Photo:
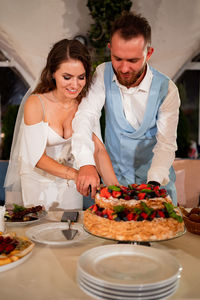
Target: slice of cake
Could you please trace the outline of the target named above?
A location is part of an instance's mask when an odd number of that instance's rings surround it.
[[[126,187],[124,186],[115,186],[101,187],[97,193],[95,199],[95,204],[93,205],[84,212],[84,226],[86,230],[95,235],[102,237],[123,241],[151,241],[169,239],[184,231],[184,222],[178,209],[173,204],[165,189],[160,189],[159,186],[154,186],[150,184],[131,184]]]

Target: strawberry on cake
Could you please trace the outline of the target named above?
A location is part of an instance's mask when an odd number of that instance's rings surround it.
[[[184,231],[184,225],[183,220],[177,208],[173,206],[171,199],[167,194],[166,190],[150,184],[133,184],[126,186],[118,186],[114,185],[106,187],[106,186],[100,188],[95,197],[95,204],[86,210],[84,214],[84,225],[86,230],[95,235],[102,237],[123,241],[151,241],[169,239]]]

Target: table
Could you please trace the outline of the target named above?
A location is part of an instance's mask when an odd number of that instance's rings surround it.
[[[106,240],[92,236],[89,236],[88,238],[78,243],[65,246],[52,246],[36,244],[30,257],[20,265],[10,270],[0,273],[0,299],[3,300],[54,300],[89,300],[93,299],[85,294],[79,287],[76,282],[76,276],[77,262],[81,254],[89,249],[99,246],[112,244],[116,242]],[[156,243],[151,243],[151,247],[167,251],[173,255],[181,264],[183,268],[181,275],[179,288],[174,295],[167,299],[171,300],[176,299],[182,300],[187,299],[200,299],[200,282],[199,278],[200,272],[200,236],[188,232],[177,239]],[[22,227],[7,227],[7,231],[14,231],[19,234],[24,234],[30,226],[24,226]],[[48,222],[48,220],[43,220],[33,226],[43,223]],[[82,212],[80,215],[79,222],[82,222]]]

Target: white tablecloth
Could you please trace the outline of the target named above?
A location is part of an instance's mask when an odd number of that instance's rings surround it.
[[[77,262],[80,255],[87,250],[102,245],[112,244],[116,242],[106,240],[92,236],[76,244],[65,246],[55,247],[51,247],[47,245],[36,244],[30,257],[25,262],[13,269],[0,273],[0,299],[3,300],[65,300],[86,300],[93,299],[86,295],[78,286],[76,282],[76,278]],[[186,299],[200,299],[200,236],[188,232],[179,238],[164,242],[152,243],[150,246],[170,252],[179,261],[183,268],[181,276],[179,288],[176,293],[169,298],[170,300],[175,299],[183,300]],[[23,235],[30,226],[25,227],[7,227],[7,231],[13,231]],[[55,214],[50,211],[49,218],[56,217],[61,217],[61,212]],[[82,214],[79,220],[82,223]],[[39,223],[49,222],[44,220]]]

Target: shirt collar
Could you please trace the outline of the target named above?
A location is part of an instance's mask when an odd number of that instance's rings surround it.
[[[130,91],[130,92],[134,90],[148,92],[149,90],[150,85],[153,77],[152,71],[151,71],[149,66],[147,63],[147,70],[145,76],[138,86],[127,89],[127,88],[119,83],[115,74],[114,72],[113,79],[111,80],[116,81],[116,84],[125,91]]]

